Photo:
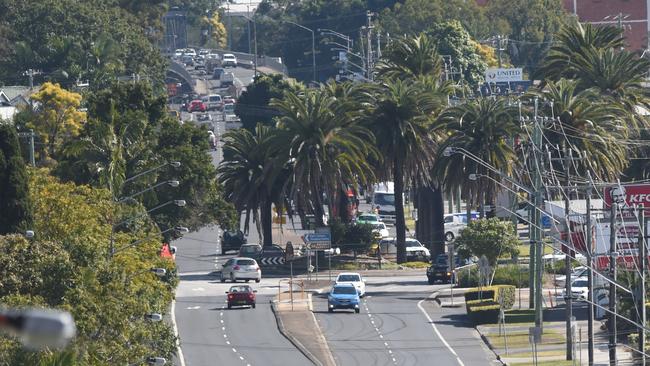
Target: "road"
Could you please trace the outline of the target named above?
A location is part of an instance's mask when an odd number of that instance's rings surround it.
[[[491,354],[483,348],[482,343],[471,326],[464,323],[464,309],[442,309],[428,301],[423,301],[434,291],[442,286],[431,286],[426,283],[426,277],[423,273],[419,276],[367,277],[367,291],[360,314],[343,310],[328,314],[326,295],[314,297],[314,310],[320,326],[334,354],[335,359],[339,365],[430,365],[433,359],[438,365],[491,365]],[[440,336],[436,332],[427,318],[427,314],[434,321]]]

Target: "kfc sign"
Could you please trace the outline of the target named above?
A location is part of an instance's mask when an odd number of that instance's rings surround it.
[[[650,214],[650,184],[631,184],[629,185],[622,185],[606,188],[604,194],[605,208],[610,208],[613,202],[618,204],[620,208],[630,208],[642,206],[646,209],[646,215]],[[624,212],[624,216],[630,216],[631,212],[628,214]]]

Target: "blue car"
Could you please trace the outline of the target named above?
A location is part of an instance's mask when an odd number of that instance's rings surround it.
[[[337,309],[353,309],[356,313],[360,313],[360,298],[356,288],[353,284],[340,284],[332,287],[332,289],[328,297],[328,310],[330,313]]]

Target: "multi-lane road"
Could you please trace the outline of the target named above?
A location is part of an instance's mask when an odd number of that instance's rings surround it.
[[[441,365],[491,365],[493,360],[474,330],[465,320],[463,308],[441,308],[427,298],[441,286],[431,286],[426,283],[426,277],[423,271],[407,275],[392,273],[377,277],[367,277],[367,295],[363,300],[362,313],[345,312],[327,313],[326,295],[313,296],[313,305],[316,318],[338,365],[422,365],[435,363]],[[231,285],[220,283],[216,269],[233,254],[221,256],[218,239],[220,232],[218,227],[209,227],[186,235],[174,243],[178,248],[176,258],[180,280],[176,295],[173,316],[179,332],[181,351],[174,364],[191,366],[234,365],[310,365],[310,361],[280,333],[269,303],[277,291],[278,279],[265,276],[259,284],[251,284],[257,291],[257,309],[227,309],[225,292]],[[234,73],[239,81],[250,80],[253,71],[236,68]],[[215,133],[219,136],[225,132],[224,122],[215,117]],[[210,153],[215,164],[220,161],[220,148]]]

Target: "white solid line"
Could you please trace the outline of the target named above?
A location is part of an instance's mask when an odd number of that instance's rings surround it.
[[[226,343],[228,345],[230,345],[230,341],[227,340]]]
[[[176,341],[177,355],[181,366],[185,366],[185,362],[179,339],[180,339],[176,321],[175,316],[175,300],[172,300],[171,309],[171,318],[174,334],[176,337]]]
[[[424,299],[419,301],[417,305],[418,307],[425,316],[431,325],[436,334],[442,342],[456,358],[460,366],[464,366],[464,364],[461,360],[458,355],[454,350],[447,342],[437,328],[435,324],[431,318],[422,306]]]
[[[241,356],[239,356],[240,360],[244,361],[243,360],[245,359]]]
[[[234,348],[232,348],[232,351],[235,353],[238,351]]]

